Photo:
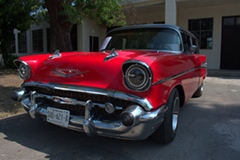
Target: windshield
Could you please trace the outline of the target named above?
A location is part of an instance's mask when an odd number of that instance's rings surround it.
[[[142,28],[138,29],[135,29],[119,31],[114,32],[109,35],[108,36],[105,40],[102,47],[102,50],[109,50],[113,49],[113,48],[117,50],[129,49],[138,49],[153,50],[174,51],[178,51],[178,52],[182,50],[181,41],[179,34],[174,30],[165,28]]]

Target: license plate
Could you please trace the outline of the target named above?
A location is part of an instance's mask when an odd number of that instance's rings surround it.
[[[69,122],[70,112],[67,110],[58,109],[49,107],[47,109],[47,122],[55,124],[60,126],[67,127],[68,127]]]

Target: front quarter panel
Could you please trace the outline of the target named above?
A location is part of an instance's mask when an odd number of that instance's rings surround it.
[[[147,95],[148,99],[155,105],[152,106],[158,107],[166,102],[173,88],[178,87],[181,89],[182,97],[182,105],[188,101],[192,96],[197,89],[203,82],[203,81],[206,76],[206,57],[203,55],[197,54],[197,59],[192,64],[193,55],[189,54],[160,53],[156,54],[149,54],[150,58],[143,57],[138,57],[138,60],[143,61],[149,65],[152,71],[153,77],[152,86]]]
[[[50,54],[42,54],[40,55],[24,56],[21,57],[15,60],[14,61],[14,62],[17,67],[18,68],[20,64],[20,63],[24,63],[28,65],[30,68],[31,73],[31,77],[30,78],[34,76],[34,74],[38,73],[36,72],[38,68],[43,67],[43,65],[44,61],[45,61],[49,58]],[[26,79],[25,81],[27,81]]]
[[[166,103],[167,100],[170,93],[173,88],[179,85],[183,87],[183,91],[187,91],[187,87],[189,82],[189,75],[187,71],[189,70],[188,61],[187,55],[183,54],[165,53],[151,53],[146,55],[137,57],[136,60],[142,61],[149,65],[151,69],[153,77],[152,84],[152,86],[149,91],[145,95],[149,101],[153,104],[154,108],[156,108]]]

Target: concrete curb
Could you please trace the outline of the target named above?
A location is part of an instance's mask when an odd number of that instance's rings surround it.
[[[240,71],[238,70],[216,70],[208,69],[208,75],[206,76],[213,77],[219,77],[234,78],[240,78]]]
[[[19,114],[12,116],[4,118],[1,118],[0,121],[0,125],[3,125],[12,121],[20,119],[28,116],[28,113],[23,113]]]

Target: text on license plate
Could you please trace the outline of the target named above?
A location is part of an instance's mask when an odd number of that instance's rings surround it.
[[[69,122],[70,112],[67,110],[58,109],[49,107],[47,109],[47,122],[49,122],[60,126],[67,127],[68,127]]]

